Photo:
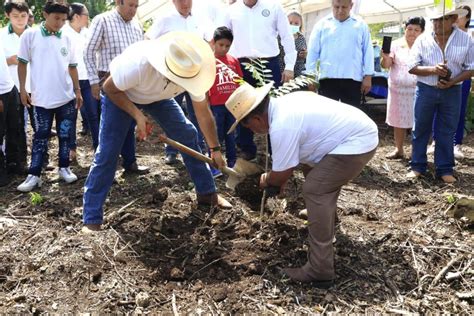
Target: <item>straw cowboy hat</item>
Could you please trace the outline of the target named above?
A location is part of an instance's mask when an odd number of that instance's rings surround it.
[[[247,83],[242,84],[239,88],[234,91],[225,104],[226,107],[236,119],[235,123],[231,127],[228,132],[229,133],[235,130],[240,121],[259,105],[262,100],[268,95],[270,91],[273,86],[273,81],[261,87],[255,88]]]
[[[196,96],[203,95],[211,88],[214,82],[216,74],[216,64],[214,55],[208,43],[198,36],[192,33],[184,32],[170,32],[153,41],[155,48],[147,52],[149,61],[152,66],[169,80],[185,89],[189,93]]]
[[[457,9],[447,10],[443,15],[443,7],[442,5],[438,5],[431,9],[427,8],[426,7],[426,11],[427,17],[431,20],[438,19],[444,16],[447,16],[456,15],[460,17],[466,16],[468,13],[468,11],[464,9]]]

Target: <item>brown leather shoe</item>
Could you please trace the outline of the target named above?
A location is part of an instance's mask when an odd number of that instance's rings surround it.
[[[130,167],[126,168],[125,169],[125,173],[133,174],[137,174],[141,175],[149,173],[149,167],[145,166],[141,166],[134,162]]]
[[[282,270],[291,280],[304,283],[311,283],[312,286],[323,289],[327,289],[331,287],[334,283],[334,280],[319,280],[315,279],[306,272],[305,272],[303,268],[286,268]]]
[[[212,194],[207,194],[203,195],[197,194],[197,199],[198,205],[201,205],[216,206],[221,209],[230,209],[232,208],[232,204],[231,204],[225,199],[223,197],[216,193],[210,193]]]

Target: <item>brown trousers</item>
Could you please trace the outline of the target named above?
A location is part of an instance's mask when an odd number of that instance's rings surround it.
[[[309,230],[309,246],[308,261],[303,268],[305,272],[315,279],[320,280],[331,280],[335,278],[333,237],[335,232],[335,221],[337,202],[342,186],[346,184],[351,180],[358,176],[365,166],[375,154],[376,148],[368,153],[355,155],[327,155],[317,164],[310,170],[303,185],[303,193],[308,214]]]

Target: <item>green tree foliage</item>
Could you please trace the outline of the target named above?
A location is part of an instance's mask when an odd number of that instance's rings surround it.
[[[72,3],[77,2],[85,4],[89,11],[91,19],[92,18],[97,15],[110,9],[113,5],[114,1],[112,0],[70,0],[67,2]],[[47,1],[48,0],[27,0],[26,2],[28,3],[34,14],[36,23],[37,23],[43,20],[42,9]],[[1,5],[0,10],[0,24],[6,24],[7,20],[6,19],[3,5]]]

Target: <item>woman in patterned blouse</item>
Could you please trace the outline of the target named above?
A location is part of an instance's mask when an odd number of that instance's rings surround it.
[[[294,69],[294,77],[300,76],[305,69],[306,58],[307,54],[307,47],[305,38],[302,32],[302,17],[299,13],[295,11],[291,11],[287,15],[292,33],[295,39],[295,47],[298,54]],[[284,52],[282,47],[280,43],[280,68],[282,72],[285,68],[284,57]]]

